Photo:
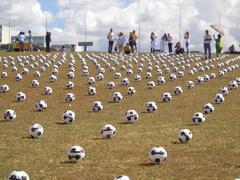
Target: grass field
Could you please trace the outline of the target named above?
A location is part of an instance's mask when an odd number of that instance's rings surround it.
[[[222,77],[218,77],[218,71],[228,66],[203,72],[198,72],[192,76],[188,75],[188,69],[184,70],[185,76],[173,82],[169,81],[169,74],[163,72],[166,83],[153,89],[147,89],[147,83],[150,79],[145,79],[145,74],[148,62],[144,63],[144,69],[141,74],[142,79],[139,83],[133,80],[138,64],[133,64],[133,75],[126,76],[124,71],[120,71],[120,66],[116,67],[116,71],[121,72],[122,77],[128,77],[130,82],[129,86],[123,86],[119,79],[115,79],[112,73],[106,68],[103,81],[97,81],[93,86],[97,88],[97,93],[93,96],[87,95],[87,77],[82,76],[82,65],[80,65],[79,58],[75,55],[76,63],[74,67],[76,71],[74,81],[75,87],[71,90],[67,90],[64,85],[68,80],[67,76],[69,60],[69,54],[67,54],[67,62],[59,67],[58,81],[52,83],[48,81],[54,63],[44,72],[40,78],[35,78],[32,74],[41,67],[41,63],[19,81],[15,81],[15,72],[11,72],[11,65],[6,69],[0,68],[0,72],[6,71],[8,75],[7,79],[0,78],[0,85],[6,84],[10,87],[10,91],[6,93],[0,93],[0,111],[1,115],[7,109],[14,109],[17,114],[16,120],[9,122],[4,121],[2,116],[0,122],[0,179],[6,179],[13,170],[23,170],[29,174],[30,179],[37,180],[47,179],[52,180],[98,180],[113,179],[118,175],[127,175],[133,180],[184,179],[233,179],[240,176],[240,90],[230,90],[223,104],[214,104],[213,99],[219,88],[226,85],[236,77],[240,77],[239,69],[228,73]],[[168,154],[168,161],[161,165],[149,165],[148,153],[153,146],[161,146],[165,148]],[[198,126],[192,124],[192,117],[195,112],[202,112],[202,106],[208,102],[213,103],[216,111],[206,117],[206,122]],[[78,163],[69,163],[67,153],[68,149],[74,145],[80,145],[86,150],[86,157]],[[216,72],[217,78],[196,86],[192,89],[186,89],[185,84],[188,80],[195,81],[195,77]],[[28,127],[34,123],[40,123],[44,129],[44,135],[38,139],[30,139],[28,133]],[[111,124],[117,128],[117,135],[112,139],[102,139],[100,129],[105,124]],[[173,100],[168,103],[162,102],[161,97],[163,92],[167,91],[173,93],[175,86],[181,86],[184,92],[179,96],[173,96]],[[177,137],[178,131],[185,128],[190,129],[194,135],[191,141],[183,144],[179,143]],[[139,114],[139,120],[133,124],[124,124],[124,114],[129,109],[135,109]],[[61,124],[62,113],[66,110],[73,110],[76,114],[76,121],[72,124]],[[35,111],[35,102],[41,99],[45,100],[48,105],[47,111],[39,112]],[[145,105],[149,101],[157,101],[158,109],[155,113],[147,113]],[[96,113],[92,111],[92,103],[96,100],[102,101],[104,107],[103,111]],[[124,99],[119,103],[111,103],[112,92],[120,91]],[[16,102],[15,97],[18,91],[26,93],[28,99],[24,102]],[[68,92],[73,92],[77,99],[71,103],[65,102],[64,95]],[[97,70],[91,61],[86,61],[89,68],[90,76],[96,76]],[[53,94],[49,96],[43,95],[43,89],[46,85],[53,88]],[[136,87],[136,94],[127,96],[127,89],[130,85]],[[105,87],[108,81],[116,82],[116,87],[110,90]],[[39,79],[40,86],[36,88],[30,87],[33,79]],[[236,56],[231,56],[222,60],[209,63],[216,65]],[[154,61],[151,80],[157,81],[157,76],[154,71]],[[1,58],[10,55],[15,57],[22,54],[0,54]],[[240,62],[235,62],[229,65],[240,64]],[[195,66],[195,61],[191,63],[191,67]],[[18,74],[23,71],[18,67]],[[59,53],[57,61],[62,57]],[[101,68],[105,65],[101,63]]]

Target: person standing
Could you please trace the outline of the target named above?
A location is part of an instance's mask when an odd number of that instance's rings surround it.
[[[135,52],[134,51],[134,45],[133,34],[134,33],[130,32],[129,37],[129,44],[131,48],[131,53]]]
[[[165,33],[162,37],[160,43],[160,52],[165,52],[165,44],[167,41],[167,34]]]
[[[190,39],[190,35],[188,31],[186,31],[184,35],[185,43],[186,50],[189,55],[190,50],[189,52]]]
[[[18,36],[19,44],[20,48],[20,52],[21,50],[23,53],[24,49],[24,45],[25,37],[24,32],[20,32]]]
[[[167,37],[168,45],[169,53],[172,53],[172,46],[173,42],[172,37],[168,32]]]
[[[152,32],[150,36],[151,43],[151,47],[150,52],[153,53],[154,53],[154,49],[155,41],[156,37],[154,32]]]
[[[203,36],[204,46],[205,59],[211,59],[211,45],[212,39],[211,35],[210,35],[208,30],[206,30],[205,33],[204,38]],[[207,51],[208,53],[208,58],[207,55]]]
[[[46,32],[45,40],[46,42],[46,52],[50,52],[50,48],[51,36],[51,32]]]
[[[134,29],[132,33],[133,39],[133,50],[132,50],[134,53],[134,50],[137,51],[137,42],[136,42],[138,38]]]
[[[118,43],[118,47],[119,53],[123,53],[125,44],[126,43],[126,39],[123,33],[121,31],[119,34]]]
[[[33,44],[32,46],[33,40],[31,30],[28,31],[29,36],[28,37],[29,47],[29,51],[32,51],[33,49]]]
[[[215,45],[216,49],[216,56],[219,57],[220,52],[221,54],[222,49],[222,45],[221,34],[218,34],[218,36],[216,39],[214,34],[213,37],[216,43]]]
[[[114,35],[113,30],[111,27],[109,34],[108,32],[107,38],[109,43],[108,48],[108,53],[112,53],[112,50],[114,42]]]

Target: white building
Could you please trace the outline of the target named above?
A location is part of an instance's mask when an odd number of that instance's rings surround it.
[[[0,25],[0,45],[3,44],[10,44],[11,43],[10,36],[10,28],[7,26]]]

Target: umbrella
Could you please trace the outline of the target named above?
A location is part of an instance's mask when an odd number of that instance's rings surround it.
[[[220,26],[216,25],[210,25],[210,27],[214,29],[216,31],[222,35],[224,35],[224,33]]]

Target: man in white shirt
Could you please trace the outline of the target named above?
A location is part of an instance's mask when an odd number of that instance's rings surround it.
[[[111,27],[110,31],[107,36],[109,42],[108,51],[110,53],[112,53],[112,51],[114,40],[114,34],[112,29]]]
[[[23,53],[24,49],[24,45],[25,37],[24,32],[20,32],[18,36],[19,44],[20,48],[20,52],[21,50]]]
[[[205,32],[204,38],[203,36],[204,46],[205,59],[211,59],[211,46],[212,38],[210,34],[209,36],[209,32],[207,29]],[[207,51],[208,53],[208,58],[207,55]]]

